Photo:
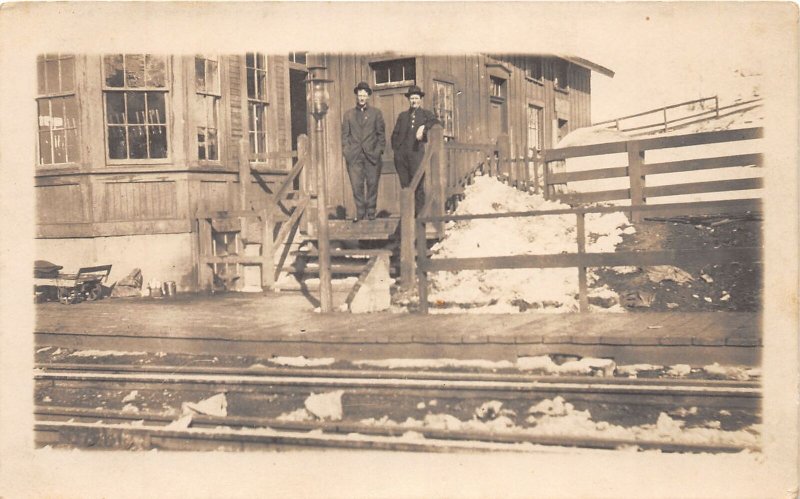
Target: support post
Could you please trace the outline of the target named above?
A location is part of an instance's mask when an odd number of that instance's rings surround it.
[[[243,139],[239,141],[239,198],[240,210],[244,211],[249,209],[248,202],[248,189],[250,181],[250,167],[248,145],[246,141]],[[248,239],[247,228],[247,217],[240,217],[240,240],[244,245]]]
[[[578,273],[579,295],[579,308],[582,313],[588,312],[587,277],[587,270],[583,263],[583,255],[585,255],[585,212],[579,210],[576,214],[577,218],[577,237],[578,259]]]
[[[628,174],[630,181],[630,186],[631,206],[635,207],[645,205],[646,201],[644,196],[645,182],[645,178],[642,172],[642,167],[644,163],[645,152],[640,149],[640,143],[637,141],[630,141],[627,143],[628,155]],[[631,221],[635,223],[641,222],[642,218],[641,212],[637,211],[631,211]]]
[[[427,243],[425,233],[425,226],[424,222],[418,220],[416,223],[416,238],[417,260],[417,280],[419,300],[419,309],[422,314],[428,314],[428,301],[427,290],[428,286],[427,275]]]
[[[401,202],[401,287],[405,290],[409,290],[413,288],[414,272],[414,250],[415,232],[414,209],[414,189],[406,188],[401,190],[400,200]]]
[[[273,236],[274,233],[273,210],[269,208],[265,208],[262,212],[262,284],[262,289],[270,289],[274,287],[275,283],[274,243]]]
[[[315,132],[316,137],[315,146],[317,153],[316,157],[317,203],[317,233],[319,256],[320,294],[321,312],[326,313],[332,311],[332,298],[329,239],[326,186],[326,170],[324,117],[317,120]]]
[[[212,229],[210,220],[201,217],[198,221],[198,244],[199,250],[198,273],[198,287],[200,290],[207,291],[211,289],[213,278],[212,272],[205,258],[212,255]]]

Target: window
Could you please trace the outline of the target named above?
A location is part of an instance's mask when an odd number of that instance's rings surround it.
[[[266,113],[267,99],[266,58],[264,54],[246,53],[246,61],[248,104],[248,112],[250,155],[250,160],[264,160],[266,153]]]
[[[108,158],[114,160],[143,159],[160,159],[168,157],[167,120],[166,108],[168,95],[167,84],[166,57],[147,54],[115,54],[103,56],[103,90],[105,105],[105,123],[107,130],[107,150]]]
[[[525,60],[526,69],[525,67],[526,76],[530,79],[541,82],[543,78],[543,61],[541,57],[530,57]]]
[[[373,71],[375,85],[393,83],[414,83],[416,79],[415,63],[415,59],[411,58],[407,59],[402,59],[372,63],[371,67]]]
[[[44,165],[72,163],[79,161],[78,120],[79,113],[75,91],[75,56],[62,54],[48,54],[37,58],[38,89],[37,93],[39,164]]]
[[[527,124],[527,135],[528,157],[535,157],[538,151],[543,150],[542,108],[532,105],[528,105]]]
[[[298,64],[303,65],[307,65],[307,52],[290,52],[288,56],[289,61]]]
[[[195,59],[195,82],[196,86],[195,105],[195,117],[197,125],[197,136],[198,160],[219,160],[218,139],[218,131],[219,125],[218,114],[219,102],[221,97],[220,88],[219,64],[217,56],[197,55]]]
[[[494,100],[501,101],[505,99],[505,84],[506,80],[494,76],[490,76],[490,97]]]
[[[569,86],[568,75],[569,75],[568,66],[568,62],[563,60],[554,60],[554,84],[557,89],[564,90],[568,90]]]
[[[454,95],[454,85],[450,83],[434,80],[433,105],[433,109],[436,117],[442,124],[445,137],[452,138],[456,136],[455,130]]]

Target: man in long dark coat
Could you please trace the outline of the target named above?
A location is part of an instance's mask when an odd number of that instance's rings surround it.
[[[413,86],[407,91],[406,96],[409,101],[409,109],[400,113],[397,119],[391,138],[392,147],[394,152],[394,163],[402,187],[407,188],[410,184],[419,167],[425,152],[424,144],[427,140],[427,131],[438,122],[433,112],[422,108],[422,98],[426,94],[417,86]],[[425,196],[423,186],[424,176],[415,192],[415,213],[419,214],[425,203]]]
[[[375,218],[379,180],[381,172],[381,157],[385,147],[385,125],[381,111],[368,105],[372,90],[366,82],[361,82],[353,89],[356,96],[356,107],[348,110],[344,115],[342,125],[342,147],[352,188],[356,209],[353,221]]]

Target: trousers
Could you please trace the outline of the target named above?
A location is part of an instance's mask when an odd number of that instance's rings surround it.
[[[371,164],[363,155],[351,163],[347,163],[347,169],[353,193],[356,209],[356,216],[361,219],[375,216],[381,167],[381,160],[378,158],[377,164]]]
[[[404,188],[408,187],[417,171],[424,156],[424,148],[420,147],[416,151],[409,148],[401,148],[394,151],[394,162],[401,186]],[[425,204],[425,195],[423,186],[424,182],[424,174],[415,191],[415,214],[420,213]]]

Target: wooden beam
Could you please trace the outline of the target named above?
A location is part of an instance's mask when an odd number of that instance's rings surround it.
[[[763,167],[763,154],[743,154],[737,155],[706,158],[647,164],[643,165],[642,170],[645,175],[670,173],[732,167],[752,166],[759,167]]]
[[[763,188],[763,178],[746,178],[741,179],[701,182],[650,187],[645,189],[645,195],[649,197],[669,196],[691,194],[740,190],[759,189]]]
[[[551,173],[549,180],[551,184],[567,183],[568,182],[624,177],[628,176],[628,166],[621,167],[601,168],[583,171],[564,173]]]
[[[643,206],[646,202],[644,190],[646,181],[642,169],[645,157],[645,151],[641,149],[638,141],[632,141],[627,143],[628,147],[628,175],[630,182],[630,192],[631,206],[636,207]],[[637,223],[641,221],[641,216],[639,212],[634,211],[630,213],[632,222]]]

